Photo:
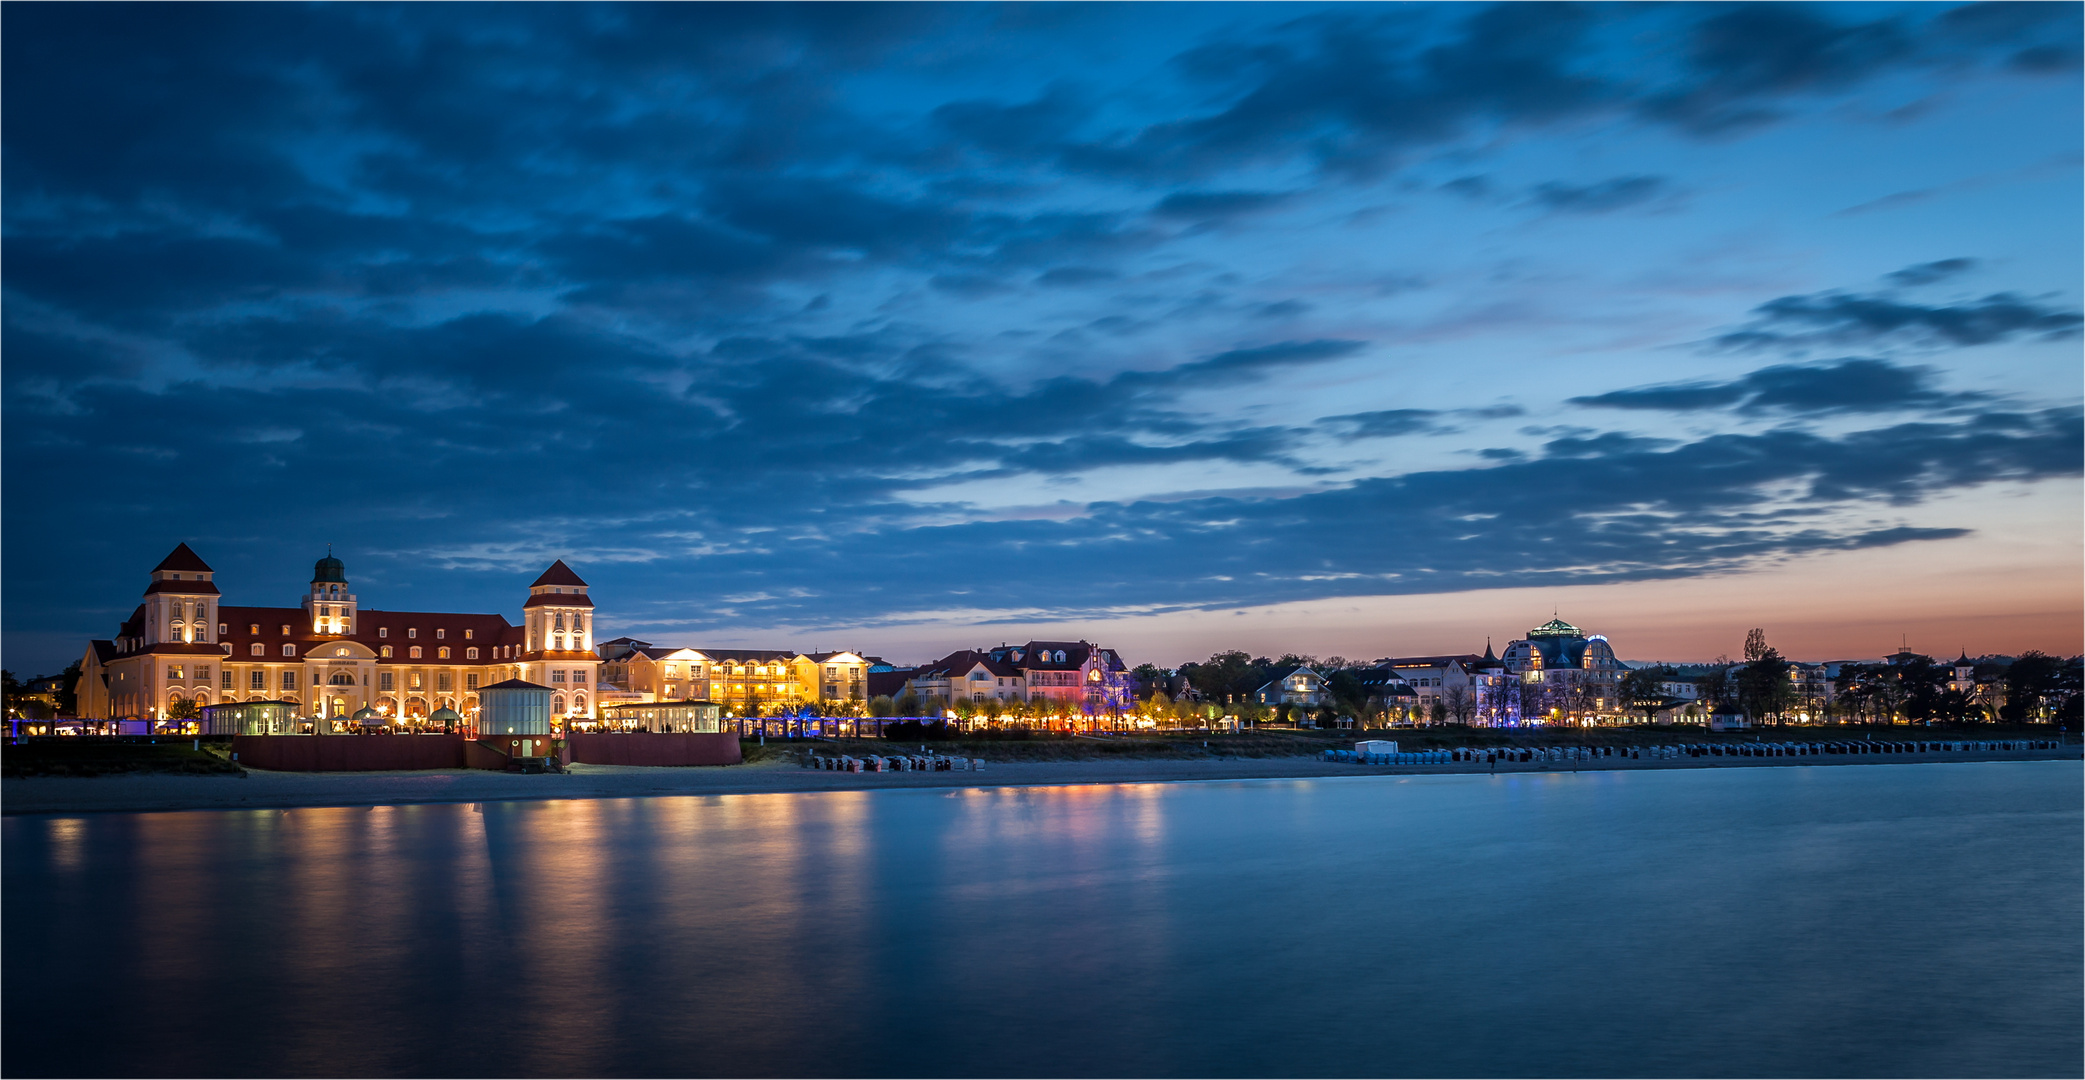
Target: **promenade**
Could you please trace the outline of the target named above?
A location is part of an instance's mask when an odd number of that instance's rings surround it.
[[[566,774],[525,775],[469,770],[351,773],[287,773],[250,770],[243,776],[185,776],[141,774],[83,778],[33,777],[0,781],[0,812],[8,815],[249,809],[559,799],[729,795],[895,789],[1122,784],[1269,779],[1321,779],[1381,775],[1510,774],[1750,768],[1807,768],[1989,761],[2082,760],[2085,748],[2073,745],[2051,750],[1777,758],[1710,757],[1660,760],[1612,758],[1565,762],[1368,765],[1301,757],[1158,760],[1146,759],[988,763],[982,771],[859,773],[804,769],[787,758],[731,767],[652,768],[574,764]]]

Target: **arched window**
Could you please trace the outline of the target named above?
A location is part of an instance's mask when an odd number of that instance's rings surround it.
[[[423,654],[421,646],[412,646],[409,650],[409,658],[421,658]]]
[[[281,646],[282,655],[286,657],[294,657],[296,654],[296,648],[294,644],[286,643]]]
[[[443,646],[438,649],[438,658],[447,659],[451,658],[451,651],[449,647]]]
[[[391,646],[386,645],[380,647],[379,653],[381,658],[391,658],[394,654]]]
[[[407,636],[409,639],[413,639],[417,638],[417,628],[407,628]]]
[[[354,685],[355,680],[351,672],[334,672],[329,677],[328,681],[329,685],[342,686]]]
[[[561,695],[553,696],[552,705],[553,712],[561,715],[566,713],[566,703],[565,698]]]
[[[251,644],[249,650],[251,655],[256,656],[261,656],[265,655],[265,648],[263,644],[256,642]]]
[[[445,639],[446,631],[444,628],[437,628],[434,632],[436,639],[440,640]]]
[[[575,694],[572,702],[573,712],[583,714],[586,710],[586,700],[584,694]]]
[[[474,660],[479,658],[479,650],[475,647],[466,648],[466,658]]]

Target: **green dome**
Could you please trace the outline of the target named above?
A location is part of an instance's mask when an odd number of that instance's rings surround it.
[[[314,573],[312,581],[316,583],[346,583],[343,562],[329,554],[315,563]]]
[[[365,706],[354,713],[351,718],[356,724],[365,725],[382,725],[383,717],[371,707]]]
[[[463,719],[461,715],[451,708],[441,707],[428,716],[429,723],[441,723],[447,725],[453,725],[460,724]]]

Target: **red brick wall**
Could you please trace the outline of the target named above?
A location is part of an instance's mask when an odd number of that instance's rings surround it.
[[[260,769],[303,772],[451,769],[464,767],[464,738],[459,735],[359,735],[347,736],[235,735],[232,746],[239,764]]]
[[[657,766],[728,765],[743,761],[736,733],[571,733],[566,737],[572,761],[593,764]]]

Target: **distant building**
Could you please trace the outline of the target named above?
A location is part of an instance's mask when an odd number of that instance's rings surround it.
[[[1260,687],[1254,692],[1254,699],[1263,705],[1274,706],[1285,705],[1316,708],[1330,701],[1331,695],[1325,678],[1309,667],[1300,666],[1290,672]]]
[[[869,659],[855,652],[798,652],[791,650],[733,650],[659,646],[627,636],[602,643],[603,679],[635,696],[636,703],[713,700],[740,715],[751,715],[776,707],[793,707],[811,703],[850,708],[869,699]]]
[[[1547,623],[1530,630],[1526,638],[1509,643],[1501,658],[1505,670],[1522,681],[1525,694],[1528,688],[1550,697],[1548,708],[1585,708],[1596,714],[1618,711],[1618,684],[1626,669],[1616,656],[1605,636],[1587,633],[1557,618]],[[1570,699],[1583,695],[1583,705]]]
[[[961,650],[910,672],[900,692],[909,691],[920,697],[979,704],[989,700],[1034,702],[1050,701],[1090,716],[1131,711],[1135,708],[1135,680],[1117,652],[1082,640],[1074,642],[1037,640],[1020,645],[1003,644],[993,649]]]
[[[416,726],[444,708],[475,716],[481,687],[516,678],[539,682],[550,690],[549,708],[557,718],[592,716],[599,661],[590,650],[593,606],[588,585],[560,559],[530,584],[520,626],[496,614],[385,611],[361,607],[340,560],[329,554],[317,561],[306,593],[297,607],[223,606],[212,568],[183,542],[153,569],[141,603],[111,639],[90,641],[77,690],[81,717],[163,720],[178,702],[206,705],[245,701],[291,700],[319,722],[345,724],[361,709],[372,709],[394,727]]]

